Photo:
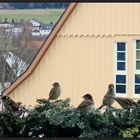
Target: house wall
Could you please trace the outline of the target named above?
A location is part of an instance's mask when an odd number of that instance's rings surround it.
[[[76,8],[71,15],[67,21],[68,24],[65,24],[64,26],[59,33],[59,35],[106,35],[125,34],[136,34],[140,33],[139,22],[140,24],[140,15],[139,17],[140,9],[140,3],[81,3],[83,4],[78,4]]]
[[[0,23],[0,27],[12,27],[14,25],[7,23],[2,23],[1,25]]]
[[[43,35],[49,35],[51,31],[52,30],[47,29],[45,30],[40,30],[40,34]]]
[[[33,26],[40,26],[40,23],[36,21],[32,20],[29,22],[31,22]]]
[[[97,107],[101,105],[102,99],[107,90],[108,83],[114,83],[114,76],[115,72],[114,68],[115,62],[114,42],[119,41],[127,41],[128,45],[128,62],[127,73],[128,77],[127,86],[127,97],[133,97],[132,84],[133,86],[133,39],[137,39],[140,38],[139,34],[140,32],[139,24],[140,18],[139,14],[140,12],[140,4],[136,3],[135,4],[119,3],[107,3],[103,4],[93,3],[83,3],[78,5],[66,22],[60,31],[43,58],[33,73],[13,91],[10,95],[14,100],[23,102],[25,104],[31,105],[35,104],[36,98],[48,98],[49,91],[52,86],[51,85],[54,81],[58,81],[60,83],[62,90],[62,94],[60,99],[64,99],[70,97],[72,105],[76,106],[80,103],[82,99],[82,95],[88,92],[92,94],[95,101],[95,106]],[[115,102],[114,106],[118,106]]]
[[[90,37],[75,37],[77,38],[69,37],[59,37],[54,41],[52,45],[47,52],[45,56],[37,67],[34,73],[27,79],[10,95],[13,99],[22,101],[25,104],[34,104],[37,97],[38,98],[48,98],[48,94],[51,87],[51,85],[54,81],[58,81],[62,88],[62,94],[60,98],[63,99],[70,97],[72,105],[78,105],[82,99],[82,95],[88,92],[92,94],[95,101],[95,105],[98,106],[101,104],[103,97],[107,90],[108,83],[114,83],[114,49],[113,42],[117,40],[126,41],[128,42],[128,67],[129,65],[128,73],[129,77],[128,78],[128,91],[127,97],[133,97],[132,92],[132,80],[133,67],[131,67],[133,64],[133,56],[132,39],[135,37],[124,37],[120,36],[115,38],[107,37],[100,38]]]

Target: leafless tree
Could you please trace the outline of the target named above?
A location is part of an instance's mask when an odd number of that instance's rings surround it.
[[[16,35],[13,35],[12,30],[11,28],[7,29],[8,28],[0,28],[0,66],[1,67],[0,74],[1,72],[0,81],[2,86],[2,90],[4,90],[6,87],[5,82],[8,81],[9,83],[13,83],[27,68],[31,63],[33,59],[38,51],[38,49],[30,49],[27,47],[29,42],[32,40],[31,31],[27,28],[25,24],[22,23],[22,32]],[[10,58],[11,56],[13,63],[12,61],[11,65],[6,61],[8,57]],[[9,71],[6,70],[9,69]],[[10,76],[7,75],[9,74]]]

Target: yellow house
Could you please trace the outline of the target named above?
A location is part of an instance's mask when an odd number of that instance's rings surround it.
[[[62,94],[60,99],[64,99],[70,97],[72,105],[77,106],[81,102],[83,93],[91,93],[94,99],[96,108],[102,104],[102,99],[107,90],[108,84],[113,82],[115,85],[115,91],[117,96],[129,97],[137,100],[140,96],[140,3],[71,3],[64,13],[43,45],[41,49],[29,68],[24,74],[7,89],[2,93],[9,96],[16,101],[20,101],[27,105],[34,105],[37,98],[47,98],[53,82],[59,82],[62,89]]]

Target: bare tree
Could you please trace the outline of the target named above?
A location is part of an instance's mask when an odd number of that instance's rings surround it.
[[[22,21],[22,32],[17,34],[13,34],[12,29],[13,28],[0,28],[0,45],[1,51],[0,56],[1,62],[0,60],[1,71],[0,71],[2,76],[0,76],[0,80],[2,87],[3,91],[6,88],[5,83],[7,81],[10,83],[13,83],[28,67],[30,65],[38,50],[39,49],[30,49],[27,47],[29,42],[32,40],[31,32],[30,28],[27,28],[27,24],[26,26]],[[7,74],[10,73],[5,70],[11,68],[10,76],[7,76]],[[7,77],[9,78],[7,79],[6,77]]]
[[[6,71],[6,63],[4,59],[4,55],[8,50],[9,48],[10,50],[11,44],[10,46],[11,42],[10,34],[11,36],[10,32],[7,32],[5,28],[0,28],[0,49],[1,49],[0,53],[1,51],[0,55],[1,63],[0,67],[1,71],[1,85],[3,90],[5,88],[4,83],[5,83]],[[10,31],[10,28],[9,29]]]

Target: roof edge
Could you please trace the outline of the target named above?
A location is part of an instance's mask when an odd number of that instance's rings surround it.
[[[78,3],[70,3],[70,4],[63,14],[60,18],[56,25],[48,37],[44,42],[40,50],[35,58],[29,67],[15,82],[11,84],[11,86],[3,91],[3,95],[6,96],[10,94],[11,94],[12,91],[16,89],[16,87],[17,87],[32,74],[46,52],[52,43],[54,39],[55,39],[57,34],[60,30],[61,28],[64,24],[68,18],[71,14],[72,12],[75,8]]]

